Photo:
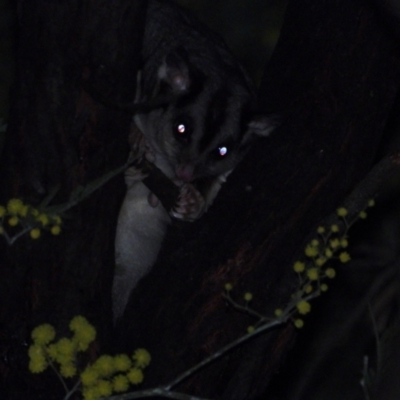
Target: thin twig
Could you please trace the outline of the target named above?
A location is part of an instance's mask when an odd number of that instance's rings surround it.
[[[234,309],[252,316],[260,319],[261,320],[267,320],[267,318],[253,309],[248,307],[247,305],[243,306],[237,303],[231,298],[229,294],[225,293],[221,294],[229,303]]]
[[[64,400],[67,400],[71,398],[71,397],[76,391],[81,383],[81,382],[79,379],[75,384],[74,386],[65,397]]]
[[[70,392],[68,387],[66,385],[64,380],[60,374],[57,370],[57,369],[54,365],[51,360],[48,360],[50,366],[54,371],[56,375],[61,382],[63,386],[67,396],[68,396],[69,392]]]
[[[158,387],[156,388],[150,389],[113,396],[105,398],[102,398],[102,400],[125,400],[138,399],[157,396],[179,400],[208,400],[210,399],[202,398],[182,393],[176,392],[172,392],[162,387]]]
[[[193,367],[183,373],[174,380],[169,384],[163,387],[167,390],[171,389],[207,365],[213,362],[217,359],[221,357],[234,348],[238,346],[256,336],[276,326],[281,325],[287,322],[290,316],[288,315],[284,315],[259,327],[253,332],[249,333],[230,343],[215,353],[205,359]]]

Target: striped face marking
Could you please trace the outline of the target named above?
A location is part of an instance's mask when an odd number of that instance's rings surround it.
[[[216,82],[197,73],[194,87],[190,85],[190,89],[178,96],[175,101],[168,106],[165,115],[165,119],[162,124],[164,135],[158,138],[163,141],[159,147],[166,148],[172,168],[186,166],[192,168],[194,179],[218,175],[234,168],[241,155],[241,144],[247,129],[247,108],[250,103],[250,95],[242,88],[230,82]],[[168,149],[162,143],[169,145]]]
[[[206,84],[202,84],[203,91],[189,92],[180,98],[175,105],[177,113],[172,126],[174,138],[182,145],[198,156],[209,154],[211,160],[216,161],[223,159],[230,153],[236,141],[240,141],[240,135],[238,131],[238,127],[241,112],[239,104],[232,105],[232,95],[226,87],[218,88],[208,88]]]

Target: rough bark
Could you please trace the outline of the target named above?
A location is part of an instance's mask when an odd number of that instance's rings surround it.
[[[130,310],[118,333],[132,346],[145,346],[151,351],[154,362],[148,373],[147,384],[152,385],[166,382],[225,344],[241,335],[253,320],[227,307],[221,295],[224,283],[232,281],[239,296],[248,290],[254,293],[253,307],[268,315],[289,298],[295,284],[292,263],[302,251],[306,238],[322,218],[334,211],[371,168],[399,85],[399,61],[395,46],[368,3],[361,1],[318,1],[289,1],[280,41],[265,74],[260,90],[260,103],[265,110],[282,115],[282,127],[268,139],[260,140],[237,170],[232,174],[207,216],[193,225],[175,225],[170,232],[168,241],[151,273],[139,285],[131,301]],[[289,326],[244,345],[182,385],[182,389],[208,398],[239,399],[253,399],[262,394],[294,340],[294,330]]]

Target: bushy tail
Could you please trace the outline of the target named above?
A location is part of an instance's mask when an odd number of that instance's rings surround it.
[[[128,190],[119,214],[115,244],[116,264],[112,291],[113,311],[114,324],[121,317],[126,307],[131,293],[138,283],[140,279],[148,273],[155,262],[165,234],[167,226],[170,221],[168,214],[160,204],[156,207],[150,206],[147,199],[149,191],[140,181]]]

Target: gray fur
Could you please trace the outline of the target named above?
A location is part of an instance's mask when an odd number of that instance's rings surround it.
[[[135,102],[145,103],[167,95],[171,100],[163,107],[135,115],[134,121],[143,134],[154,157],[154,162],[169,178],[182,187],[194,185],[200,180],[207,183],[192,198],[196,199],[197,208],[188,212],[177,211],[170,213],[174,217],[192,221],[200,217],[212,203],[225,179],[243,156],[252,135],[268,135],[275,125],[263,116],[252,120],[250,114],[255,98],[255,92],[251,82],[240,65],[230,53],[221,39],[202,25],[191,18],[173,3],[156,0],[149,0],[143,47],[143,66]],[[131,179],[128,174],[126,178],[128,190],[119,215],[115,246],[116,250],[116,269],[113,287],[113,309],[115,321],[123,314],[131,292],[143,276],[148,273],[157,258],[170,217],[162,206],[152,207],[148,200],[150,192],[139,179]],[[177,135],[177,126],[183,127],[189,134]]]

